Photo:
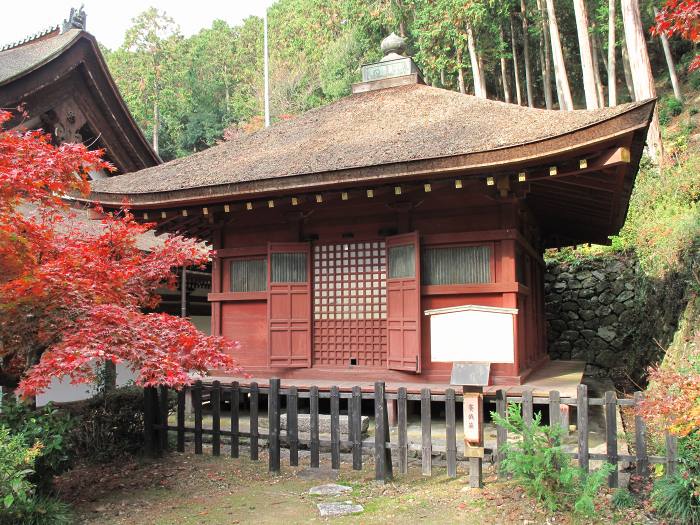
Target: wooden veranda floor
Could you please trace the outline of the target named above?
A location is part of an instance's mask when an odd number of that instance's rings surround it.
[[[529,376],[523,385],[493,385],[484,388],[485,395],[494,396],[497,390],[503,389],[512,395],[516,395],[527,389],[533,390],[533,396],[547,396],[552,389],[560,392],[561,397],[576,397],[576,388],[581,382],[585,367],[585,362],[579,361],[554,361],[546,362]],[[301,390],[308,390],[310,386],[317,386],[321,390],[330,390],[330,386],[338,386],[341,391],[350,391],[353,386],[360,386],[363,391],[369,392],[373,391],[374,386],[373,382],[361,381],[350,381],[282,379],[282,387],[295,386]],[[386,382],[386,390],[393,393],[400,387],[405,387],[409,393],[419,393],[422,388],[430,388],[433,394],[441,394],[452,385],[444,383],[418,382]],[[230,377],[208,376],[202,380],[207,384],[217,380],[226,383],[236,380],[244,387],[255,381],[262,388],[269,387],[269,379],[260,377]]]

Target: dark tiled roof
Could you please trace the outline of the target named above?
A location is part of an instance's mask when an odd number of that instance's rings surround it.
[[[64,33],[38,40],[0,51],[0,87],[16,78],[34,70],[57,56],[79,36],[82,31],[78,29],[70,29]]]
[[[204,151],[131,174],[93,182],[93,198],[100,200],[116,194],[132,195],[182,191],[231,184],[256,182],[293,176],[333,172],[339,170],[491,151],[550,139],[608,120],[644,103],[629,104],[592,111],[579,110],[570,112],[535,109],[478,98],[420,84],[415,84],[351,95],[327,106],[312,110],[296,118],[213,147]]]

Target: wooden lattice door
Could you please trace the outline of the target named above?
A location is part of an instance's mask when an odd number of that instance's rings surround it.
[[[420,355],[421,333],[419,241],[418,232],[388,237],[386,243],[388,264],[387,287],[387,296],[388,368],[402,371],[420,372]]]
[[[308,243],[285,243],[283,244],[270,244],[268,252],[268,311],[269,345],[268,357],[270,366],[289,367],[311,367],[311,303],[310,248]]]
[[[386,334],[386,247],[384,241],[362,241],[318,244],[314,246],[314,328],[313,332],[314,350],[314,366],[346,367],[351,366],[382,368],[386,366],[387,339]]]

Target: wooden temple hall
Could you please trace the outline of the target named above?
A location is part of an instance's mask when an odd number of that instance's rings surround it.
[[[403,55],[402,41],[391,36],[383,44],[383,61],[362,67],[362,81],[353,86],[352,94],[336,102],[190,156],[117,177],[94,181],[91,199],[113,208],[128,198],[138,218],[157,222],[159,232],[177,232],[207,240],[215,249],[211,294],[212,332],[240,341],[239,363],[258,381],[280,376],[286,385],[365,384],[381,379],[394,386],[448,385],[454,360],[492,361],[490,385],[519,385],[561,372],[580,380],[584,365],[548,362],[543,305],[543,249],[565,245],[605,242],[623,226],[654,103],[650,100],[592,111],[550,111],[485,100],[426,85],[412,59]],[[476,339],[468,322],[444,332],[432,313],[471,312],[507,314],[506,331],[512,332],[511,359],[501,359],[502,322],[477,326],[482,335]],[[457,354],[445,357],[445,339]]]

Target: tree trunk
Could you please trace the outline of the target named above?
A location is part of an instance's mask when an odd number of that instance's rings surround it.
[[[444,88],[446,84],[445,74],[444,69],[441,69],[440,72],[440,79],[441,87]]]
[[[458,84],[460,93],[464,94],[466,93],[466,89],[463,70],[462,63],[463,53],[461,47],[458,46],[456,54],[458,69]]]
[[[616,0],[609,0],[608,40],[608,59],[607,63],[608,83],[608,92],[609,106],[613,107],[617,105],[616,67]]]
[[[522,106],[522,97],[521,92],[519,75],[518,58],[515,37],[515,27],[513,23],[513,17],[511,14],[510,19],[511,38],[512,54],[514,72],[515,86],[517,104]]]
[[[504,94],[504,99],[506,103],[511,103],[510,83],[509,82],[507,68],[507,64],[505,56],[501,52],[500,61],[501,77]],[[499,25],[499,33],[502,45],[502,48],[505,48],[505,37],[503,29],[501,25]]]
[[[640,15],[638,0],[621,0],[622,14],[626,41],[628,48],[634,91],[636,100],[640,101],[656,97],[656,92]],[[647,144],[650,157],[655,160],[662,158],[662,147],[657,109],[655,105],[653,118],[647,136]]]
[[[481,87],[481,91],[484,98],[488,98],[486,83],[486,76],[484,71],[483,58],[479,53],[478,58],[478,63],[480,75]]]
[[[672,84],[674,95],[679,101],[683,100],[680,88],[668,39],[666,35],[663,32],[659,34],[661,41],[669,72],[670,79]],[[658,14],[658,9],[654,8],[654,13],[656,17]]]
[[[605,98],[602,80],[600,75],[599,54],[599,46],[597,33],[595,31],[596,24],[592,21],[591,26],[593,31],[591,35],[593,70],[599,107],[605,107]]]
[[[636,100],[635,95],[630,64],[627,44],[626,38],[622,46],[622,55],[623,69],[625,81],[626,86],[631,100],[634,101]]]
[[[486,94],[484,89],[484,85],[478,57],[476,50],[475,41],[471,25],[467,21],[466,25],[467,41],[473,78],[475,96],[479,98],[486,98]]]
[[[560,108],[564,110],[573,110],[573,102],[569,85],[559,33],[554,4],[554,0],[546,0],[553,58],[558,95],[560,100]]]
[[[525,0],[521,0],[521,10],[523,37],[523,48],[525,72],[526,90],[528,105],[530,107],[534,107],[534,100],[531,73],[531,66],[529,48],[529,37],[526,2]]]
[[[588,32],[589,24],[585,0],[574,0],[574,7],[580,54],[582,71],[582,75],[586,104],[586,108],[590,110],[594,109],[598,109],[598,97],[595,82],[593,68],[593,62],[590,39]]]
[[[552,85],[551,58],[549,44],[549,35],[547,17],[547,13],[543,6],[543,0],[537,0],[537,4],[542,20],[542,25],[540,43],[540,53],[544,55],[543,60],[541,56],[541,62],[544,64],[543,69],[543,78],[545,102],[547,109],[553,109]]]
[[[153,148],[156,154],[159,154],[159,142],[158,138],[159,132],[159,112],[158,99],[156,94],[154,101],[154,114],[153,129],[152,140]]]

